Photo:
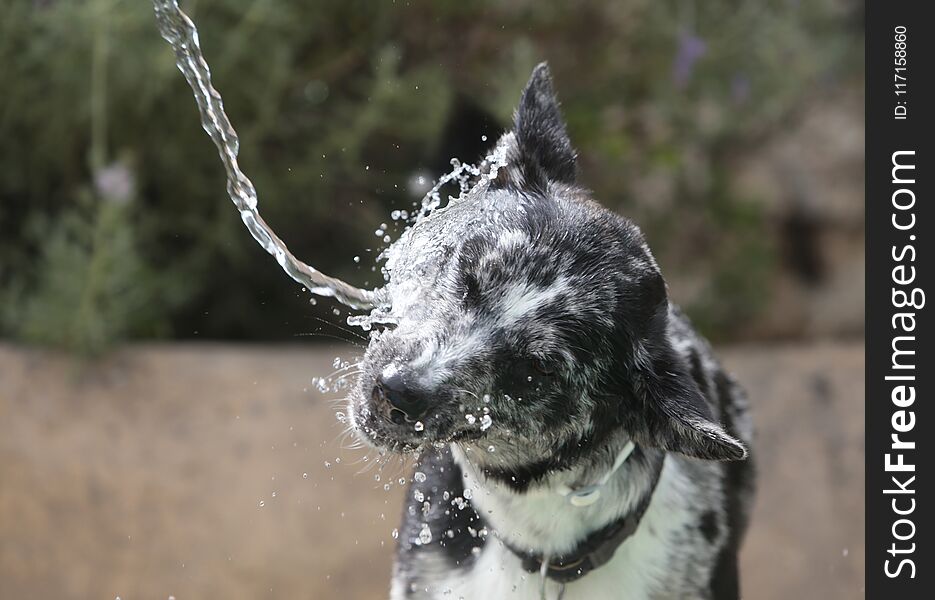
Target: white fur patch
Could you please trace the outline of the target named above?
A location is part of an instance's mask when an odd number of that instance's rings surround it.
[[[520,230],[513,229],[505,231],[499,238],[498,246],[506,248],[514,246],[523,246],[529,244],[530,240],[526,232]]]
[[[546,305],[570,290],[568,279],[563,276],[558,278],[549,286],[544,288],[532,287],[526,282],[517,283],[506,290],[502,302],[502,311],[500,317],[502,323],[511,324]]]

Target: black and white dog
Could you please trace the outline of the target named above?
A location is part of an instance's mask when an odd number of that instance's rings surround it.
[[[419,221],[390,249],[388,286],[394,327],[372,334],[350,402],[349,418],[361,439],[385,451],[419,453],[401,528],[390,597],[480,600],[560,598],[579,599],[739,598],[737,556],[752,498],[752,466],[746,449],[753,435],[744,394],[718,364],[709,347],[668,298],[663,277],[637,225],[598,206],[576,182],[576,156],[568,138],[546,65],[535,68],[515,114],[515,127],[498,141],[499,166],[488,162],[477,186],[465,197]]]

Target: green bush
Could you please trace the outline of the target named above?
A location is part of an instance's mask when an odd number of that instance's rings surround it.
[[[149,326],[160,310],[149,303],[157,292],[146,288],[153,280],[136,251],[133,230],[129,223],[126,206],[107,201],[96,201],[86,198],[58,216],[55,222],[43,221],[34,227],[36,244],[41,250],[36,262],[37,274],[35,284],[27,295],[8,297],[6,304],[16,334],[27,341],[59,346],[84,353],[95,353],[106,348],[108,344],[132,334],[151,333]]]
[[[552,63],[574,140],[580,150],[583,179],[602,202],[643,222],[662,262],[690,269],[698,253],[683,261],[665,242],[688,229],[725,239],[717,259],[730,286],[753,287],[758,277],[733,277],[740,263],[767,276],[772,263],[759,231],[765,226],[747,200],[734,197],[723,159],[770,136],[822,81],[853,76],[860,68],[858,8],[835,0],[689,3],[664,1],[546,3],[475,1],[391,2],[267,0],[182,2],[199,26],[203,48],[241,139],[241,164],[259,189],[261,212],[297,255],[319,268],[359,284],[380,283],[368,266],[380,245],[372,233],[393,209],[411,205],[406,183],[416,169],[443,165],[451,148],[443,138],[465,97],[505,124],[532,65],[545,58]],[[0,296],[5,300],[0,332],[23,339],[89,350],[126,337],[189,336],[266,339],[293,335],[316,327],[312,310],[302,294],[249,238],[227,200],[217,156],[199,125],[193,99],[156,29],[150,3],[138,0],[39,0],[0,4],[0,241]],[[102,198],[93,180],[116,163],[129,169],[136,186],[132,201],[118,206]],[[728,300],[716,311],[694,306],[716,323]],[[667,182],[662,199],[646,177]],[[739,219],[713,219],[713,211],[741,214]]]

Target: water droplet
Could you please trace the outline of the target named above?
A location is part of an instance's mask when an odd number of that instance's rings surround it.
[[[420,490],[416,489],[413,494],[414,499],[418,502],[423,502],[425,498],[423,493]]]
[[[489,445],[487,450],[488,450],[489,453],[493,453],[495,452],[495,448],[493,445]]]
[[[468,424],[473,425],[476,421],[476,417],[469,413],[465,415],[465,418],[468,423]]]
[[[324,460],[324,465],[326,468],[330,468],[331,466],[331,462],[326,460],[325,462]]]
[[[394,528],[392,531],[391,535],[393,539],[397,539],[399,535],[399,533],[398,529]]]
[[[306,472],[305,473],[304,472],[302,476],[303,478],[304,479],[308,479],[308,473]]]
[[[463,497],[468,500],[472,499],[473,495],[471,488],[465,488],[463,492]]]
[[[418,537],[419,542],[424,545],[429,544],[432,540],[432,534],[429,526],[427,523],[423,523]]]
[[[354,256],[353,258],[353,262],[358,263],[360,263],[360,256]]]
[[[424,430],[424,425],[421,421],[417,421],[414,425],[414,427],[415,431],[420,432]]]
[[[265,501],[261,500],[259,502],[259,507],[261,508],[265,506]]]
[[[418,471],[414,473],[414,480],[417,482],[421,483],[426,481],[426,475],[422,472]]]
[[[481,431],[485,431],[492,426],[492,418],[487,413],[481,417],[481,428],[480,426]]]

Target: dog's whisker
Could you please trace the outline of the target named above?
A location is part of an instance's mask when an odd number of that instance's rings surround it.
[[[348,328],[337,324],[331,321],[315,316],[314,318],[320,322],[327,325],[335,328],[341,331],[349,334],[365,342],[369,341],[367,337],[361,333]]]
[[[297,333],[293,335],[296,337],[320,337],[334,339],[353,346],[362,350],[366,350],[366,346],[354,341],[348,340],[335,335],[321,332],[306,332],[302,333]]]

